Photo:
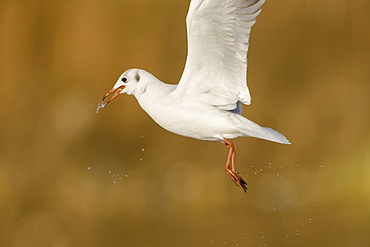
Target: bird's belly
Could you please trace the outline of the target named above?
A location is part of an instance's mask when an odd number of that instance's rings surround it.
[[[219,110],[214,108],[206,109],[201,109],[194,107],[183,107],[173,107],[163,108],[159,111],[147,111],[154,121],[167,130],[174,133],[185,136],[203,140],[211,140],[216,141],[225,138],[234,138],[240,136],[240,132],[235,129],[232,121],[228,116],[228,114]]]

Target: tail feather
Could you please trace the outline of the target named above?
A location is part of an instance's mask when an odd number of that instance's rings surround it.
[[[238,118],[237,130],[244,134],[244,135],[257,138],[275,142],[285,144],[291,144],[284,135],[270,128],[266,127],[262,127],[255,123],[241,116],[236,117]]]

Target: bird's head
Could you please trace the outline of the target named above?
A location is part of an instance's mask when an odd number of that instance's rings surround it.
[[[113,95],[105,104],[105,105],[109,103],[121,94],[125,93],[130,95],[135,93],[141,89],[144,85],[143,81],[146,81],[143,78],[147,77],[149,73],[143,70],[137,69],[130,69],[126,71],[119,77],[119,78],[111,90],[108,91],[104,96],[102,100],[104,103],[104,101],[109,95],[113,94]]]

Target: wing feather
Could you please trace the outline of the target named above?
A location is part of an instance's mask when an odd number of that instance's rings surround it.
[[[188,50],[187,60],[184,71],[177,88],[173,93],[185,101],[199,101],[210,104],[225,110],[231,110],[236,108],[239,100],[246,104],[250,104],[251,98],[246,82],[247,66],[247,56],[250,32],[265,0],[191,0],[187,18]]]

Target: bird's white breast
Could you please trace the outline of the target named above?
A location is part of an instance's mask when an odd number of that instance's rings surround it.
[[[139,95],[135,95],[142,108],[150,115],[152,119],[162,127],[171,132],[181,135],[204,140],[219,140],[223,138],[235,138],[241,134],[233,128],[233,124],[230,118],[230,113],[209,105],[203,103],[193,104],[185,103],[175,98],[172,98],[170,94],[171,90],[166,86],[172,86],[165,84],[157,84],[159,85],[148,87],[144,94]]]

